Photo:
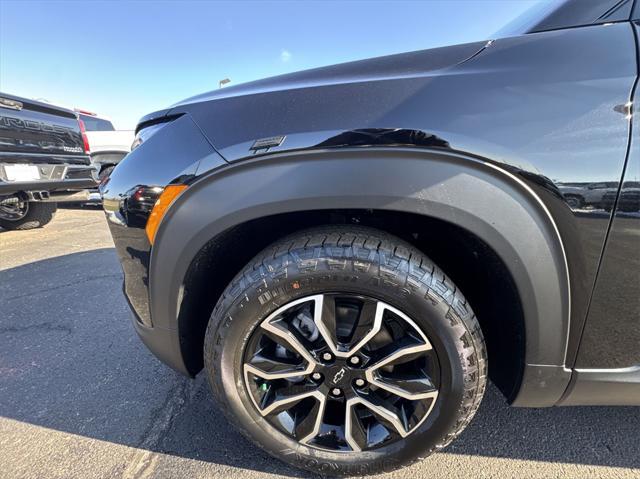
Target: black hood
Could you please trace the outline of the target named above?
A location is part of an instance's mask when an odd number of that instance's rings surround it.
[[[323,67],[282,75],[210,91],[184,100],[173,105],[172,109],[190,104],[225,98],[286,90],[366,81],[407,78],[455,66],[474,56],[486,46],[487,41],[470,43],[391,55],[356,61]]]

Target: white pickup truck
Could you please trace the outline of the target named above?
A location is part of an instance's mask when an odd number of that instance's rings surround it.
[[[99,117],[94,113],[83,110],[76,109],[80,120],[84,127],[90,150],[91,161],[98,173],[98,177],[100,180],[106,176],[108,176],[113,169],[130,151],[135,135],[134,130],[116,130],[111,121],[107,119]],[[101,201],[99,193],[97,191],[90,191],[89,196],[89,201]]]

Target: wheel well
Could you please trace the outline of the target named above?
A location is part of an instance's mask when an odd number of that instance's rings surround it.
[[[490,247],[469,231],[448,222],[417,214],[377,210],[320,210],[290,213],[265,217],[244,223],[228,230],[208,242],[194,258],[185,277],[179,317],[180,345],[187,369],[194,375],[203,368],[202,352],[205,330],[212,310],[224,289],[237,273],[260,251],[282,236],[308,227],[326,224],[356,224],[370,226],[395,235],[413,244],[433,260],[459,287],[474,309],[482,328],[488,349],[490,377],[508,399],[513,399],[519,387],[524,367],[525,339],[524,315],[516,286],[505,264]]]

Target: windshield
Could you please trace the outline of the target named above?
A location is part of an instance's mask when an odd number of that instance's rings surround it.
[[[493,34],[491,38],[501,38],[519,35],[526,33],[534,27],[543,19],[562,4],[565,0],[542,0],[515,18]]]
[[[80,114],[79,117],[84,123],[86,131],[114,131],[115,129],[110,121],[92,116]]]

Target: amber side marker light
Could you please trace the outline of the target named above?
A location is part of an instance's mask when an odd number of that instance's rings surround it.
[[[187,185],[168,185],[160,195],[153,208],[145,226],[145,231],[150,243],[153,245],[158,227],[169,208],[174,201],[187,187]]]

